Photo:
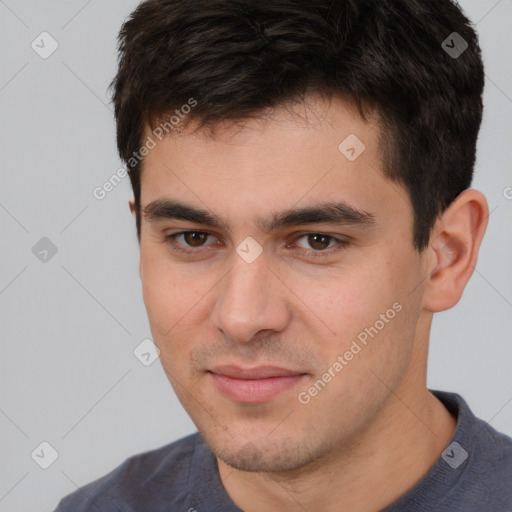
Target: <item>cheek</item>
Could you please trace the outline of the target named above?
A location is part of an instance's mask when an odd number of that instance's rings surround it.
[[[320,281],[314,283],[303,281],[296,284],[303,290],[302,295],[305,303],[331,331],[331,335],[341,341],[367,327],[379,319],[379,315],[389,309],[397,299],[398,291],[392,281],[382,267],[380,271],[368,270],[337,272]]]
[[[165,367],[170,370],[182,364],[187,358],[193,346],[193,340],[198,337],[198,330],[207,325],[208,311],[210,307],[208,292],[212,285],[209,279],[199,278],[192,273],[170,263],[166,258],[159,254],[141,251],[141,269],[142,293],[154,342],[161,352],[161,359]]]
[[[141,273],[143,298],[151,326],[152,330],[156,330],[160,335],[171,328],[175,321],[175,317],[179,314],[179,310],[180,303],[177,299],[181,288],[177,282],[167,273],[162,272],[158,261],[146,261],[141,258]]]
[[[141,244],[141,260],[140,264],[143,300],[145,305],[154,340],[161,351],[163,343],[167,343],[167,339],[172,339],[175,333],[179,331],[180,321],[192,307],[194,295],[191,285],[176,268],[172,268],[168,260],[161,253],[163,249]]]
[[[188,354],[187,347],[191,344],[186,342],[190,339],[190,333],[185,332],[183,319],[190,308],[182,286],[167,275],[160,273],[155,265],[151,270],[144,273],[142,285],[143,291],[143,296],[153,340],[160,352],[160,361],[174,389],[179,395],[179,390],[176,386],[175,378],[180,383],[183,379],[183,373],[188,366],[187,361]]]
[[[410,295],[411,283],[415,282],[414,266],[411,261],[406,262],[403,258],[382,258],[367,265],[335,272],[314,284],[304,279],[300,284],[309,309],[316,313],[322,324],[330,329],[321,328],[328,335],[318,337],[321,361],[328,367],[336,361],[337,357],[351,351],[346,359],[381,368],[387,364],[391,367],[404,367],[412,347],[419,308]],[[350,366],[361,369],[359,364],[350,362]],[[305,293],[307,289],[316,291],[313,293]]]

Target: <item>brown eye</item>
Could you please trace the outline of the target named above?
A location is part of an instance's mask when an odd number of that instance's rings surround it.
[[[189,232],[183,233],[183,237],[186,244],[192,247],[199,247],[203,245],[207,241],[208,237],[208,233],[196,231],[191,231]]]
[[[316,250],[323,250],[329,247],[332,237],[320,234],[309,234],[307,240],[310,247]]]

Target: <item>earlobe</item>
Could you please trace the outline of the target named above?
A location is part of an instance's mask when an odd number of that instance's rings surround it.
[[[487,202],[482,193],[476,190],[466,190],[460,194],[437,221],[432,233],[428,250],[432,270],[427,281],[424,297],[424,307],[431,312],[439,312],[453,307],[459,300],[467,283],[473,272],[476,265],[479,249],[486,229],[489,214]]]

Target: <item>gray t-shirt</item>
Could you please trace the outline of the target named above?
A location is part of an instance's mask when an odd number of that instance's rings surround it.
[[[241,512],[227,494],[220,480],[216,459],[197,433],[158,449],[131,457],[106,476],[85,486],[62,500],[55,512]],[[382,512],[512,512],[512,438],[498,432],[485,422],[475,417],[464,400],[457,394],[438,391],[432,391],[444,404],[457,421],[457,428],[451,441],[430,471],[411,489]]]

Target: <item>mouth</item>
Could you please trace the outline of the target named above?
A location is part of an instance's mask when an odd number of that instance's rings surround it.
[[[251,368],[244,368],[226,365],[224,366],[218,366],[208,371],[217,390],[231,400],[238,403],[251,404],[264,403],[287,391],[299,383],[307,374],[299,371],[272,366],[262,366]]]

